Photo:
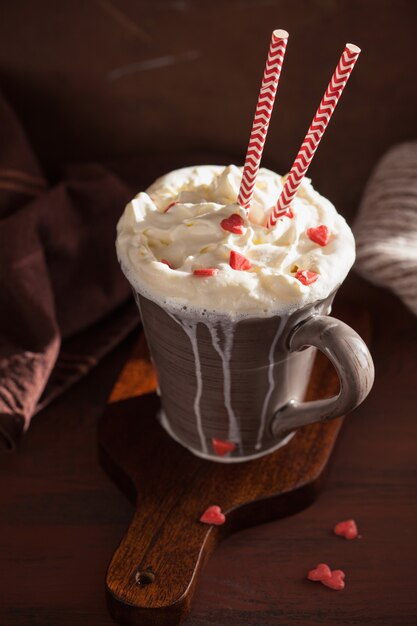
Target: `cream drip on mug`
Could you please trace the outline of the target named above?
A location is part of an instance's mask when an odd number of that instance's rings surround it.
[[[124,272],[135,289],[158,304],[174,310],[183,308],[228,316],[233,319],[250,316],[263,317],[285,313],[326,297],[344,280],[355,259],[355,244],[351,229],[330,202],[313,189],[310,180],[305,178],[292,204],[289,216],[283,216],[271,230],[264,227],[266,216],[281,192],[285,178],[265,168],[259,170],[249,216],[236,202],[243,169],[231,166],[198,166],[179,169],[159,178],[145,192],[139,193],[127,206],[117,226],[117,253]],[[232,255],[246,259],[246,269],[233,269]],[[319,237],[311,237],[324,226],[327,235],[325,246]],[[314,282],[308,283],[306,271],[314,277]]]

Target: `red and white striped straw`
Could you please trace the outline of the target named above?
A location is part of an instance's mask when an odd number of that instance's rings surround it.
[[[279,218],[283,216],[289,208],[307,171],[340,97],[361,51],[358,47],[352,44],[347,44],[321,102],[288,176],[282,191],[275,206],[269,215],[265,224],[267,228],[274,226]]]
[[[250,206],[261,159],[280,76],[287,43],[289,35],[287,31],[281,29],[273,31],[269,50],[251,132],[249,141],[241,184],[238,196],[238,203],[248,211]]]

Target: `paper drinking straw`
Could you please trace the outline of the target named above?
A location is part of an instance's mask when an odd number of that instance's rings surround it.
[[[269,215],[265,224],[267,228],[274,226],[279,218],[283,216],[289,208],[307,171],[335,108],[346,84],[361,50],[353,44],[347,44],[312,122],[310,127],[292,167],[276,204]]]
[[[287,31],[281,29],[273,31],[269,50],[251,132],[246,156],[241,184],[238,196],[238,202],[248,212],[252,198],[269,124],[280,76],[287,43],[289,35]]]

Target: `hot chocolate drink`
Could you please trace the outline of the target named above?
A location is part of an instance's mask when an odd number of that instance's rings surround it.
[[[170,434],[193,452],[206,458],[230,462],[249,459],[268,452],[285,443],[297,425],[335,416],[354,407],[364,398],[372,382],[373,370],[368,351],[356,333],[340,322],[327,317],[335,293],[354,261],[354,239],[349,227],[330,202],[316,192],[308,179],[304,180],[290,210],[269,230],[264,225],[268,212],[281,192],[285,179],[265,168],[259,171],[249,214],[235,202],[243,172],[235,166],[200,166],[174,171],[160,178],[144,193],[138,194],[127,207],[118,224],[117,251],[122,268],[134,291],[158,377],[161,397],[160,421]],[[341,395],[316,403],[302,403],[316,347],[324,350],[335,364],[342,382]],[[357,374],[349,352],[354,344],[367,374]]]

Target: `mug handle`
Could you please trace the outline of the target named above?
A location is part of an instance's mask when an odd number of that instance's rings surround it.
[[[329,420],[346,414],[354,409],[365,399],[372,387],[374,379],[374,367],[372,358],[366,345],[359,335],[349,326],[338,319],[327,316],[315,315],[302,322],[294,328],[289,337],[288,344],[289,352],[297,352],[308,346],[316,347],[328,357],[336,369],[340,382],[340,389],[339,394],[327,399],[304,402],[299,402],[293,399],[274,414],[271,424],[272,433],[274,437],[281,437],[299,427],[316,422]]]

